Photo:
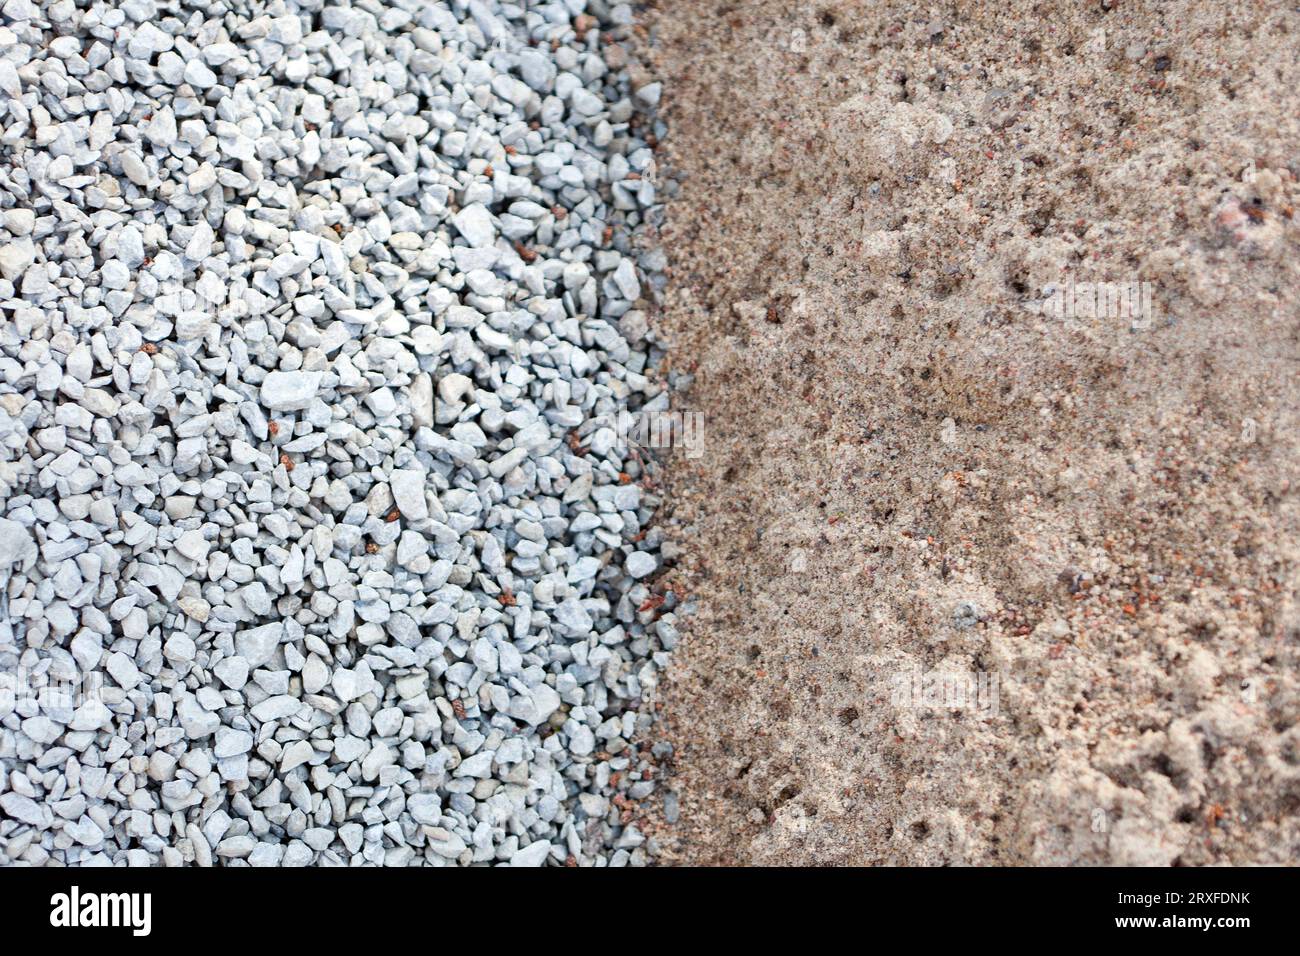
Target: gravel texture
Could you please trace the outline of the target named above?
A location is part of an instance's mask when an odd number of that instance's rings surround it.
[[[622,412],[666,407],[644,309],[661,283],[662,255],[643,243],[656,219],[654,108],[661,90],[630,58],[631,7],[586,0],[519,5],[491,2],[47,2],[4,0],[0,15],[0,859],[27,865],[618,865],[644,863],[648,851],[629,808],[655,788],[649,761],[630,741],[650,720],[637,710],[672,644],[674,597],[643,613],[661,559],[647,455],[623,441],[610,423]]]
[[[676,776],[663,783],[662,860],[724,863],[1069,864],[1296,863],[1300,858],[1300,400],[1300,176],[1296,9],[1288,4],[1125,0],[995,2],[660,0],[655,74],[664,81],[668,180],[681,179],[663,232],[673,271],[663,319],[673,366],[696,372],[687,400],[708,415],[705,455],[673,463],[667,520],[681,525],[677,588],[700,602],[659,691]],[[1050,315],[1038,308],[1052,284],[1150,281],[1155,312],[1148,322]],[[998,675],[997,707],[919,706],[895,699],[896,678],[920,672]]]

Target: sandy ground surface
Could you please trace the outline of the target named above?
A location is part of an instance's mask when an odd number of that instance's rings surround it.
[[[680,819],[652,824],[665,863],[952,864],[1297,862],[1300,858],[1300,697],[1297,693],[1297,420],[1300,125],[1300,13],[1279,2],[831,3],[661,0],[648,11],[671,133],[660,162],[681,184],[664,232],[674,279],[657,326],[670,338],[672,367],[695,376],[678,405],[707,413],[704,455],[672,459],[674,510],[663,517],[684,555],[667,580],[700,602],[658,699],[663,731],[676,749],[664,782],[680,794]],[[1055,283],[1149,281],[1152,307],[1136,315],[1089,317],[1081,286],[1073,317],[1039,308]]]

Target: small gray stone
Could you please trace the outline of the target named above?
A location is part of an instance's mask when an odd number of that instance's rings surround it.
[[[657,563],[653,555],[643,551],[633,551],[626,557],[624,567],[628,574],[635,579],[640,579],[648,576],[656,571]]]
[[[235,633],[235,643],[238,655],[246,661],[250,669],[261,667],[270,661],[283,638],[284,624],[279,621]]]
[[[478,202],[465,207],[453,217],[452,222],[458,231],[472,247],[479,248],[493,244],[496,235],[491,216],[486,207]]]
[[[29,529],[15,521],[0,518],[0,570],[16,564],[20,565],[36,555],[36,546]]]
[[[425,485],[426,477],[424,472],[415,470],[396,470],[390,474],[390,486],[394,501],[398,508],[405,517],[413,521],[422,521],[428,517],[428,511],[425,499]]]
[[[510,867],[540,867],[545,863],[550,853],[551,845],[548,840],[538,840],[515,852],[510,859]]]
[[[318,395],[323,373],[302,371],[286,372],[275,371],[268,374],[262,383],[260,390],[261,404],[273,411],[299,411],[307,408]]]
[[[220,661],[212,668],[215,675],[229,688],[233,690],[241,690],[247,682],[250,670],[249,663],[243,656],[233,656]]]

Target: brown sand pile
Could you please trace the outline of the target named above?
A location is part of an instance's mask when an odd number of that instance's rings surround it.
[[[707,414],[705,456],[675,461],[673,528],[685,555],[673,580],[701,603],[660,694],[660,712],[675,753],[667,783],[681,794],[681,820],[654,828],[667,863],[1293,863],[1300,859],[1300,698],[1297,694],[1297,420],[1300,125],[1300,13],[1279,3],[995,2],[955,3],[660,0],[651,16],[671,135],[663,162],[682,180],[666,232],[674,284],[663,316],[676,368],[694,367],[686,404]],[[1151,282],[1154,315],[1070,319],[1036,311],[1046,286],[1066,282]],[[995,704],[923,707],[895,698],[901,674],[997,675]]]

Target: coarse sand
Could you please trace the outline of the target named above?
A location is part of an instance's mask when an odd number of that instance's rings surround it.
[[[644,13],[669,127],[660,172],[679,183],[664,230],[672,277],[657,327],[668,339],[673,370],[695,376],[677,403],[707,416],[702,456],[672,455],[672,509],[662,520],[683,556],[663,580],[699,602],[657,698],[661,734],[675,746],[662,785],[679,795],[680,818],[650,821],[662,863],[944,864],[1125,864],[1294,863],[1300,858],[1300,697],[1297,693],[1297,420],[1300,125],[1300,12],[1277,2],[841,2],[660,0]],[[1149,290],[1151,308],[1092,317],[1096,288]],[[1062,287],[1078,306],[1054,311],[1041,305]]]

